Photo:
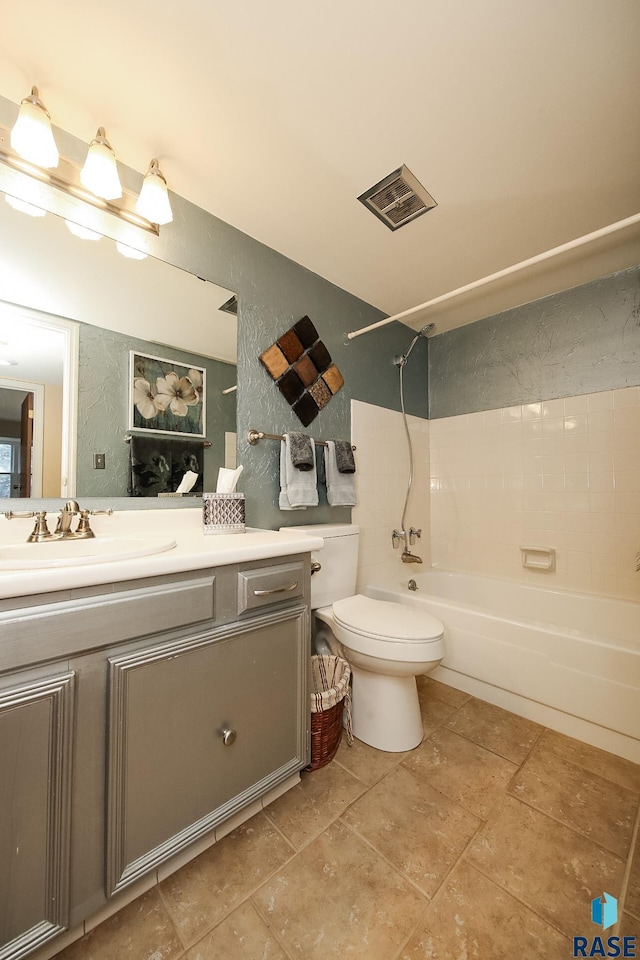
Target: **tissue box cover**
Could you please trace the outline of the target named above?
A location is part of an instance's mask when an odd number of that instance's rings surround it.
[[[203,493],[203,521],[205,534],[232,534],[245,532],[245,495],[241,493]]]

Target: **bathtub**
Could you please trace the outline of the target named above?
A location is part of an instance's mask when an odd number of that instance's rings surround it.
[[[409,569],[369,583],[364,592],[373,598],[397,601],[423,609],[439,619],[445,626],[445,658],[432,677],[562,732],[640,763],[640,603],[570,593],[470,575]],[[410,578],[416,580],[417,592],[407,589]]]

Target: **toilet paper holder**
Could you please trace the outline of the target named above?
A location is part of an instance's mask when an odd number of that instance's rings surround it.
[[[522,564],[525,568],[548,572],[554,571],[556,567],[556,552],[555,548],[536,546],[521,546],[520,548],[522,559]]]

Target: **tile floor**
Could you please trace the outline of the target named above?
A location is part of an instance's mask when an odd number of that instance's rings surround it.
[[[620,922],[603,935],[640,935],[640,767],[551,731],[428,678],[419,679],[426,740],[417,749],[401,755],[375,751],[361,743],[342,745],[336,759],[323,769],[304,775],[301,783],[186,866],[56,956],[58,960],[348,960],[507,960],[564,960],[573,956],[572,937],[603,934],[590,920],[590,900],[606,891],[619,899]]]

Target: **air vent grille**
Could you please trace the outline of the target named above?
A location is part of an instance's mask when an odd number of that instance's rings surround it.
[[[420,183],[406,166],[402,166],[357,198],[392,230],[396,230],[437,206],[437,202]]]

